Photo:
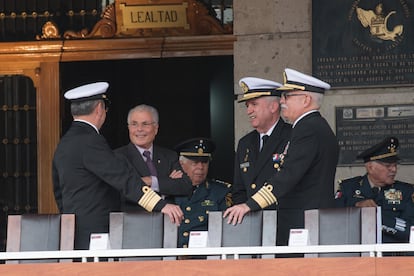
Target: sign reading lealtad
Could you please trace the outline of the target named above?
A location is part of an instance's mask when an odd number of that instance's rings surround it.
[[[128,6],[122,3],[120,6],[122,13],[122,24],[121,28],[124,30],[133,29],[158,28],[175,28],[179,27],[187,29],[189,28],[187,21],[187,3],[183,3],[179,5],[162,5]]]

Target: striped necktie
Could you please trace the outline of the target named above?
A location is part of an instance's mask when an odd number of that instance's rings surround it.
[[[144,151],[143,154],[146,158],[146,163],[152,177],[153,176],[157,176],[157,173],[154,163],[152,162],[151,155],[150,151]]]

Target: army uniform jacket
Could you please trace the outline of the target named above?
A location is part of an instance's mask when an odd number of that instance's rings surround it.
[[[182,178],[176,179],[169,178],[170,173],[174,170],[179,170],[183,171],[180,165],[177,153],[169,149],[154,145],[153,148],[153,156],[152,158],[157,171],[157,175],[159,187],[159,193],[165,196],[176,196],[189,195],[192,193],[193,187],[191,181],[188,176],[184,173]],[[144,159],[134,144],[130,143],[129,144],[114,150],[115,153],[125,156],[140,176],[150,176],[149,170]],[[122,200],[122,210],[127,211],[142,210],[142,207],[127,201]]]
[[[208,215],[209,211],[224,211],[229,204],[228,194],[230,191],[230,187],[222,183],[217,182],[213,180],[207,180],[200,184],[194,191],[191,197],[185,196],[175,197],[175,203],[180,206],[184,214],[184,218],[178,230],[179,232],[178,247],[188,247],[189,237],[190,231],[208,231]]]
[[[141,179],[129,165],[126,159],[117,158],[107,143],[105,138],[101,135],[91,126],[84,122],[74,121],[69,129],[61,139],[54,154],[52,172],[55,199],[60,212],[75,214],[76,225],[75,242],[75,249],[88,249],[89,245],[90,233],[109,232],[109,212],[120,210],[120,192],[129,200],[137,204],[141,198],[146,199],[145,185]],[[166,205],[164,201],[158,200],[152,210],[159,211]]]
[[[232,187],[232,199],[234,204],[244,203],[263,186],[264,182],[267,180],[280,169],[281,161],[280,157],[287,145],[291,134],[291,125],[286,123],[280,118],[272,133],[261,151],[260,150],[260,135],[255,129],[240,139],[238,144],[235,161],[233,186]],[[275,205],[271,206],[268,207],[274,209]]]
[[[357,202],[369,199],[372,199],[381,207],[383,240],[384,243],[388,243],[409,242],[410,226],[414,224],[414,202],[413,204],[414,189],[412,185],[404,182],[397,181],[393,184],[382,188],[377,192],[372,191],[367,175],[347,179],[342,181],[336,194],[336,205],[339,207],[353,207]]]

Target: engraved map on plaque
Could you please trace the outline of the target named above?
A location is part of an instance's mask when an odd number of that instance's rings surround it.
[[[361,164],[363,160],[356,160],[358,154],[389,136],[393,136],[399,138],[399,146],[398,150],[401,163],[410,164],[414,164],[414,105],[392,105],[388,106],[352,106],[336,107],[336,134],[340,147],[340,155],[338,165],[346,165]]]
[[[350,1],[312,0],[312,50],[313,74],[329,83],[334,87],[366,87],[402,86],[414,84],[414,0],[358,0]]]

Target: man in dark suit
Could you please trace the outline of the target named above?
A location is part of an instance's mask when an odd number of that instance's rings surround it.
[[[191,179],[193,187],[193,193],[189,196],[185,196],[175,197],[175,203],[180,206],[184,214],[184,222],[179,227],[178,247],[188,247],[190,231],[208,231],[208,215],[209,211],[221,211],[226,209],[232,203],[229,195],[231,184],[207,178],[208,174],[210,160],[215,148],[214,144],[210,139],[204,138],[192,138],[181,143],[175,147],[180,156],[180,163],[184,171]]]
[[[279,204],[278,221],[283,223],[278,226],[278,245],[288,245],[290,228],[304,228],[304,210],[332,207],[334,206],[334,180],[339,151],[337,140],[329,125],[319,112],[325,90],[329,89],[330,85],[318,79],[291,69],[285,69],[284,76],[284,85],[277,90],[282,91],[281,98],[282,117],[287,122],[292,123],[292,131],[289,143],[284,151],[280,171],[276,172],[263,183],[261,188],[244,203],[233,206],[226,210],[224,216],[228,218],[228,223],[240,223],[247,212],[266,208],[274,204]]]
[[[99,131],[105,120],[109,102],[105,93],[109,85],[105,82],[98,82],[77,87],[65,93],[65,98],[71,101],[71,110],[74,120],[70,128],[61,139],[56,149],[53,160],[53,169],[52,173],[55,199],[60,213],[72,213],[76,215],[75,249],[89,249],[90,233],[107,233],[109,229],[109,213],[113,211],[120,211],[119,193],[121,192],[127,199],[140,205],[148,211],[159,211],[168,215],[173,223],[179,224],[184,216],[178,205],[168,204],[142,181],[140,176],[130,166],[126,159],[117,158]]]
[[[274,173],[278,172],[283,161],[283,153],[290,137],[291,130],[291,126],[283,121],[280,117],[280,100],[281,92],[277,90],[282,84],[268,80],[250,77],[240,79],[239,84],[245,94],[237,102],[244,102],[246,106],[246,113],[254,130],[250,132],[241,138],[238,143],[235,161],[233,186],[232,187],[232,199],[234,204],[239,204],[244,203],[259,190],[261,189],[266,180],[270,178]],[[266,209],[276,209],[276,203],[266,207]]]
[[[397,173],[397,167],[399,159],[397,150],[399,145],[399,140],[395,137],[386,137],[385,139],[362,152],[356,158],[363,159],[366,170],[366,174],[341,181],[339,188],[336,194],[336,202],[338,207],[374,207],[381,206],[382,226],[382,241],[385,243],[394,243],[409,242],[410,234],[410,228],[414,223],[414,189],[412,184],[407,183],[395,180]]]
[[[169,199],[174,200],[168,197],[182,195],[189,196],[192,192],[192,186],[191,181],[187,175],[183,172],[179,162],[177,153],[175,151],[153,144],[159,128],[159,117],[158,112],[154,107],[143,104],[135,107],[130,110],[127,118],[130,143],[115,150],[116,155],[121,155],[127,158],[146,184],[154,191]],[[143,210],[140,206],[131,203],[127,201],[123,201],[123,211]],[[144,155],[149,154],[149,157]]]

